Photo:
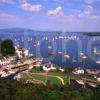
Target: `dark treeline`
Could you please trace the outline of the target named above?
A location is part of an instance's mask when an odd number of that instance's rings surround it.
[[[0,100],[100,100],[100,86],[97,86],[99,87],[95,89],[97,90],[92,90],[85,88],[79,88],[79,89],[71,85],[62,86],[58,85],[50,85],[50,84],[46,86],[41,85],[25,84],[22,82],[20,82],[12,80],[2,79],[4,80],[0,80]]]
[[[14,45],[12,41],[13,40],[8,39],[4,39],[6,40],[0,41],[0,53],[2,56],[3,57],[10,56],[15,54],[15,50]]]
[[[100,32],[88,32],[84,33],[84,35],[91,36],[100,36]]]

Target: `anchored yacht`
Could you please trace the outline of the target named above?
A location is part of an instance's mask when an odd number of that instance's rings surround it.
[[[77,62],[77,60],[73,59],[72,62]]]
[[[52,46],[48,46],[48,49],[52,49]]]
[[[82,57],[83,59],[87,59],[87,56],[83,55]]]
[[[63,52],[59,52],[57,53],[61,55],[62,53]]]
[[[100,64],[100,61],[96,61],[97,64]]]
[[[93,54],[100,55],[100,52],[97,51],[96,46],[93,51],[95,53]],[[100,51],[100,50],[99,49],[99,51]]]
[[[68,58],[69,60],[70,57],[67,53],[66,55],[65,53],[64,58]]]

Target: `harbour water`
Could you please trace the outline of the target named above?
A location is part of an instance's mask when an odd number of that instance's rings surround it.
[[[100,61],[100,53],[99,55],[100,49],[100,37],[98,36],[87,36],[82,34],[84,33],[70,32],[61,33],[55,32],[37,32],[29,33],[25,32],[26,33],[9,33],[1,34],[0,32],[0,39],[4,40],[4,39],[8,38],[12,40],[13,41],[15,46],[23,47],[29,50],[30,54],[32,54],[36,56],[39,56],[44,58],[44,62],[48,62],[50,61],[62,67],[66,66],[71,67],[69,66],[74,67],[91,68],[96,69],[94,68],[100,69],[100,64],[95,62]]]

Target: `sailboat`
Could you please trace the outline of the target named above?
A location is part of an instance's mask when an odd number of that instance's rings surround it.
[[[100,55],[100,52],[97,52],[97,50],[95,46],[93,53],[94,51],[94,54],[99,55]]]
[[[69,58],[71,57],[67,54],[64,54],[64,58],[70,59]]]
[[[70,57],[68,53],[66,51],[66,47],[64,47],[64,54],[63,52],[64,56],[63,54],[64,58],[65,58],[69,59]]]
[[[40,44],[39,40],[37,43],[37,46],[41,45]]]
[[[96,61],[97,64],[100,64],[100,61]]]
[[[52,45],[51,47],[49,44],[48,49],[52,49]]]
[[[85,55],[82,56],[83,59],[87,59],[87,56]]]
[[[52,43],[49,39],[48,49],[52,49]]]
[[[87,56],[82,52],[81,51],[80,55],[82,58],[83,59],[87,59]]]
[[[85,54],[82,52],[79,54],[82,56]]]
[[[52,41],[54,42],[55,40],[53,37]]]
[[[62,55],[61,54],[63,53],[59,51],[58,54]]]
[[[73,58],[72,60],[73,64],[75,62],[77,62],[77,60]]]
[[[45,36],[45,40],[48,40],[47,36],[46,38]]]

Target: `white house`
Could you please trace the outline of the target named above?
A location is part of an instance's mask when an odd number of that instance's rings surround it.
[[[95,76],[94,78],[98,79],[96,80],[100,82],[100,76]]]
[[[10,75],[11,74],[4,71],[3,71],[0,73],[1,77],[6,77]]]
[[[64,68],[60,68],[58,69],[62,72],[64,72]]]
[[[23,58],[24,57],[29,56],[29,51],[27,49],[23,48],[21,48],[15,47],[16,51],[17,54],[19,58]]]
[[[43,70],[47,72],[51,70],[45,66],[43,66]]]
[[[29,55],[29,51],[27,50],[25,50],[24,53],[25,56],[28,56]]]
[[[100,77],[99,77],[97,79],[100,83]]]
[[[77,68],[73,71],[71,72],[74,74],[84,74],[84,70],[80,68],[77,69]]]
[[[2,58],[4,59],[0,59],[0,64],[1,66],[5,65],[9,65],[11,62],[11,60],[7,58]]]
[[[43,66],[43,70],[45,71],[56,70],[56,66],[55,68],[54,66],[50,61],[49,64]]]

